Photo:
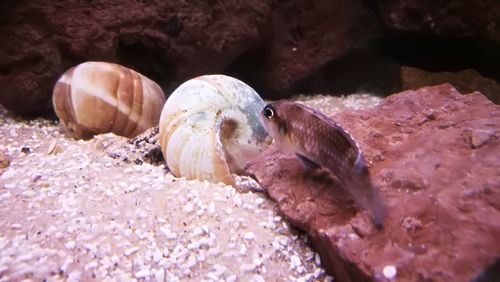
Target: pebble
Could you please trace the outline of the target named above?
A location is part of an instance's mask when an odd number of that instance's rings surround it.
[[[132,256],[130,255],[134,254],[140,250],[140,248],[138,247],[134,247],[130,248],[126,250],[125,249],[124,255],[127,256]]]
[[[141,270],[135,273],[135,277],[138,278],[148,278],[151,274],[151,273],[149,269],[141,269]]]
[[[183,205],[183,212],[189,213],[193,211],[194,209],[193,205],[190,202],[188,205],[187,203],[184,207]]]
[[[74,241],[67,241],[69,242],[65,243],[65,247],[68,249],[73,250],[76,246],[76,242]]]
[[[383,270],[384,277],[391,280],[395,278],[397,274],[397,270],[395,266],[393,265],[388,265],[384,267]]]
[[[156,270],[154,275],[155,279],[156,282],[164,282],[165,280],[165,270],[163,268],[159,268],[161,269]]]
[[[316,265],[319,266],[321,265],[321,259],[319,254],[317,253],[316,252],[314,256]]]
[[[290,258],[290,269],[294,269],[300,266],[301,266],[301,262],[300,258],[296,255],[292,255]]]
[[[253,240],[257,237],[256,236],[253,232],[248,232],[244,234],[243,237],[244,239],[249,240]]]

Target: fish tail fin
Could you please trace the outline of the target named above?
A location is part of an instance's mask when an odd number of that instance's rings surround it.
[[[372,186],[373,192],[372,201],[370,205],[370,208],[373,215],[373,219],[375,227],[378,229],[383,229],[384,225],[385,211],[385,207],[382,202],[378,194],[378,191],[375,190],[375,187]]]
[[[352,183],[351,188],[353,193],[355,197],[362,206],[367,209],[372,213],[374,226],[378,229],[382,229],[384,225],[385,212],[385,208],[380,197],[378,192],[372,183],[370,175],[367,167],[363,164],[359,165],[355,165],[352,175],[351,183]]]

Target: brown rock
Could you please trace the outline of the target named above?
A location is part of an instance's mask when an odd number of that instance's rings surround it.
[[[401,67],[401,75],[402,85],[404,90],[421,88],[427,85],[436,85],[444,83],[451,83],[459,92],[464,94],[479,91],[495,103],[500,105],[500,84],[494,80],[482,76],[481,74],[474,70],[470,69],[458,72],[428,72],[420,69],[409,67]]]
[[[115,2],[99,1],[53,1],[43,0],[39,1],[0,1],[0,87],[2,91],[0,102],[9,110],[23,114],[35,114],[51,111],[50,97],[55,82],[65,70],[84,61],[106,61],[120,64],[138,71],[156,81],[167,93],[185,80],[197,75],[224,72],[244,73],[251,84],[251,77],[257,77],[255,82],[260,88],[273,91],[262,91],[266,98],[274,93],[287,96],[294,84],[313,74],[326,63],[341,56],[352,49],[360,48],[379,34],[381,25],[371,11],[364,7],[361,0],[309,1],[304,0],[284,1],[274,1],[270,0],[181,2],[177,1],[123,1],[117,6]],[[240,58],[256,50],[260,52],[257,60],[252,59],[251,68],[241,62]]]
[[[324,170],[307,170],[292,156],[286,156],[273,146],[250,164],[249,170],[277,203],[280,210],[292,224],[307,232],[325,267],[339,281],[384,281],[383,268],[395,266],[397,281],[469,281],[478,275],[500,252],[500,189],[500,106],[495,105],[479,93],[462,95],[449,84],[398,93],[386,98],[382,103],[372,109],[344,112],[333,117],[348,129],[359,142],[369,163],[374,184],[378,188],[387,208],[384,230],[376,231],[371,225],[371,217],[367,211],[359,210],[340,188],[334,177]]]
[[[98,1],[51,1],[43,0],[34,2],[4,1],[0,2],[0,37],[2,41],[0,48],[0,87],[2,91],[0,103],[10,110],[21,114],[33,114],[51,109],[51,92],[56,80],[66,69],[84,61],[93,60],[116,62],[136,70],[155,80],[164,88],[169,89],[176,80],[182,81],[196,75],[221,71],[237,56],[260,43],[271,12],[271,0],[256,0],[239,2],[229,1],[210,1],[193,3],[173,1],[161,1],[153,3],[146,1],[123,1],[117,6],[116,2]]]
[[[1,151],[0,152],[0,172],[5,168],[7,168],[10,164],[10,159],[7,154]]]
[[[477,1],[473,0],[445,1],[421,0],[387,0],[385,1],[379,1],[379,7],[386,26],[399,31],[412,31],[430,35],[438,35],[450,38],[469,38],[480,37],[490,39],[500,42],[500,2],[496,0]]]
[[[274,10],[272,27],[274,36],[273,41],[270,46],[269,59],[266,71],[266,82],[274,92],[282,92],[290,89],[295,84],[306,78],[330,61],[337,59],[354,49],[359,48],[374,38],[380,37],[382,31],[381,24],[368,9],[362,5],[362,1],[342,0],[321,0],[317,1],[297,0],[295,1],[284,1]]]

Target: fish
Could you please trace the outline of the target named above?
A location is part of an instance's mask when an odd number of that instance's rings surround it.
[[[328,169],[338,178],[343,188],[355,201],[358,205],[371,211],[374,224],[377,229],[383,228],[384,214],[384,208],[377,191],[373,185],[370,174],[359,145],[345,128],[330,118],[318,111],[305,105],[285,100],[280,100],[266,105],[259,114],[259,120],[279,148],[286,153],[293,154],[301,161],[304,167],[313,169],[321,167]]]

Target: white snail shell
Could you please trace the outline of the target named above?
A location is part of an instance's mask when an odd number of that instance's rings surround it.
[[[119,65],[105,62],[85,62],[66,71],[57,81],[53,90],[53,102],[54,110],[64,126],[78,138],[87,138],[96,134],[110,132],[127,137],[133,137],[158,124],[159,117],[165,101],[164,93],[155,82],[135,71]]]
[[[205,75],[187,81],[180,86],[169,96],[161,114],[159,129],[159,139],[164,157],[170,170],[175,176],[223,183],[233,185],[235,180],[231,174],[241,172],[247,161],[254,157],[267,147],[271,140],[257,117],[265,104],[261,97],[249,86],[237,79],[223,75]]]

